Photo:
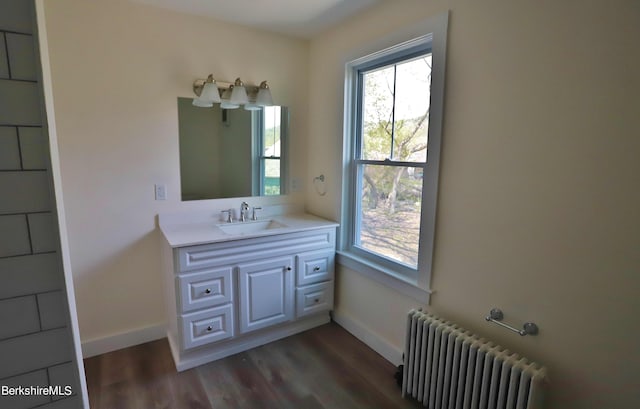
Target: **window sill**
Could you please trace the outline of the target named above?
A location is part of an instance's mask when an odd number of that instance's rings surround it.
[[[432,291],[419,288],[415,282],[400,275],[391,270],[382,267],[362,258],[345,251],[338,251],[336,259],[337,263],[377,282],[408,296],[421,303],[428,305]]]

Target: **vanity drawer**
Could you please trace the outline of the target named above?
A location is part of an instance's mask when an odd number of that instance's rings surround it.
[[[318,312],[332,309],[333,305],[333,281],[321,283],[307,286],[296,289],[296,316],[300,317],[312,314]]]
[[[225,267],[205,270],[195,273],[181,275],[177,277],[179,296],[179,306],[182,312],[192,311],[198,309],[211,307],[232,302],[232,267]]]
[[[297,285],[300,286],[316,283],[333,279],[334,273],[334,265],[335,253],[333,250],[329,251],[324,250],[313,252],[303,253],[297,256]]]
[[[183,349],[188,349],[233,337],[234,332],[233,323],[233,313],[232,304],[222,306],[189,314],[180,315],[182,333]]]

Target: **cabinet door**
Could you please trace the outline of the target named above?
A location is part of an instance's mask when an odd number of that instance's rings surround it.
[[[243,264],[238,266],[239,287],[239,321],[241,334],[267,327],[293,319],[294,311],[294,287],[293,256],[268,259],[254,263]]]

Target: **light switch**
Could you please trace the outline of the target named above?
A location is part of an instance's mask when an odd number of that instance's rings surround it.
[[[166,184],[155,184],[155,201],[166,200],[167,198]]]

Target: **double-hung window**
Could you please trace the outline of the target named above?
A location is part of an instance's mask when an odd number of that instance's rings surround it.
[[[340,262],[356,270],[371,274],[398,288],[409,287],[409,294],[428,294],[433,250],[442,114],[445,21],[444,32],[430,33],[347,64],[347,80],[345,128],[345,157],[343,203],[343,227]]]

